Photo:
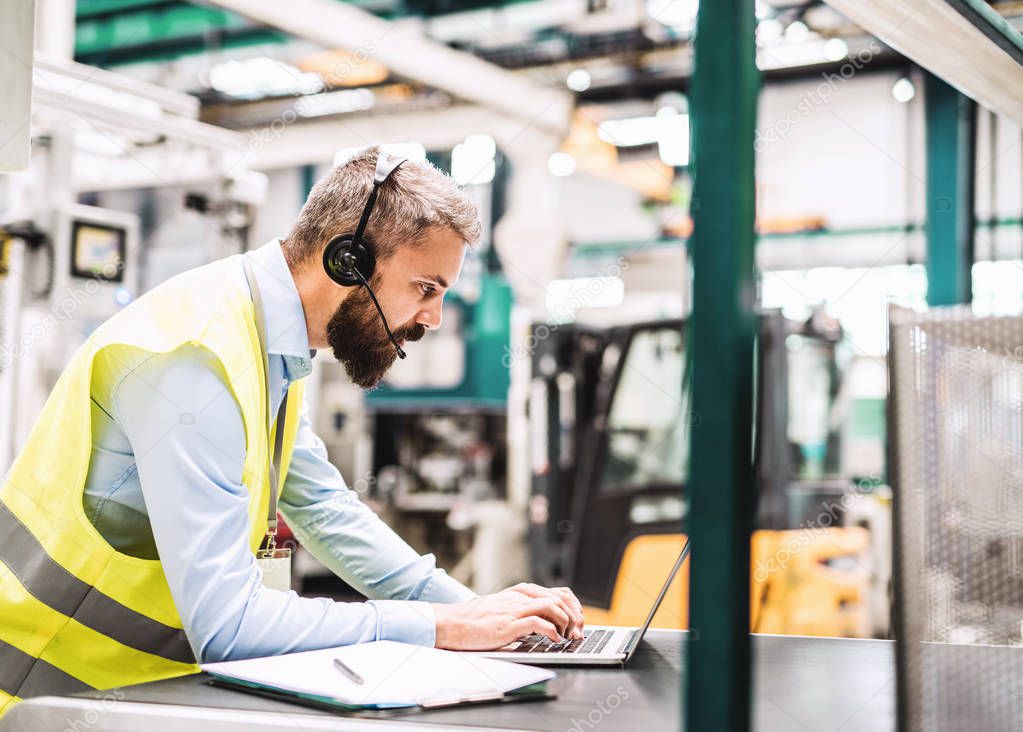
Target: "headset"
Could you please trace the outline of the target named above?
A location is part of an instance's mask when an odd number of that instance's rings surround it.
[[[380,187],[396,169],[408,159],[380,151],[377,156],[372,190],[365,205],[355,232],[342,234],[331,239],[325,247],[323,257],[323,266],[328,276],[336,283],[344,287],[365,286],[377,310],[387,335],[400,358],[406,358],[406,354],[392,333],[375,295],[369,283],[375,269],[376,259],[371,246],[364,237],[365,229],[375,204]]]

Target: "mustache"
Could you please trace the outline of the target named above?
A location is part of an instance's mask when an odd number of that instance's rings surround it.
[[[401,327],[393,332],[396,340],[410,342],[420,341],[424,336],[426,332],[425,326],[421,324],[416,323],[411,325]]]

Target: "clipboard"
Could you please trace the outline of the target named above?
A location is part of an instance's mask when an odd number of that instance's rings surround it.
[[[217,685],[295,703],[313,705],[342,714],[379,716],[465,705],[553,698],[546,686],[556,675],[551,670],[423,646],[387,641],[374,641],[365,643],[272,656],[200,664],[201,668]]]
[[[552,700],[557,699],[557,695],[549,690],[545,682],[506,693],[502,696],[489,696],[485,698],[441,699],[412,706],[374,709],[349,705],[309,695],[284,692],[225,678],[211,677],[206,683],[210,686],[242,692],[270,699],[331,712],[339,716],[375,719],[396,717],[462,706],[478,706]]]

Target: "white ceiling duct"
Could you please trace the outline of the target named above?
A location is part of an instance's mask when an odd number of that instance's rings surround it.
[[[468,53],[454,50],[423,35],[418,22],[411,20],[392,22],[381,19],[355,6],[333,0],[290,0],[286,2],[267,2],[263,0],[212,0],[215,4],[290,34],[316,43],[328,48],[364,49],[368,55],[398,75],[447,92],[457,97],[505,113],[526,126],[535,126],[550,133],[563,134],[567,129],[572,94],[564,89],[548,89]]]
[[[888,45],[903,54],[987,108],[1023,124],[1023,37],[994,10],[978,0],[838,0],[826,0],[830,5]]]

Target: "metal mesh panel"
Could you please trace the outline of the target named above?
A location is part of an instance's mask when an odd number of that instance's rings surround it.
[[[896,557],[896,597],[900,728],[911,730],[982,730],[1023,729],[1023,588],[1023,317],[975,317],[967,307],[939,308],[922,314],[893,306],[890,310],[890,471],[895,489]]]

